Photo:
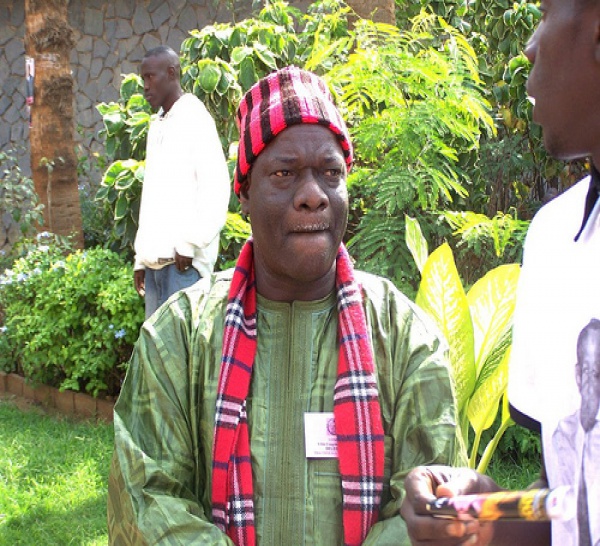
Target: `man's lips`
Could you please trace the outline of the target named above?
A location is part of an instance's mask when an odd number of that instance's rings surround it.
[[[329,230],[330,228],[329,223],[323,222],[321,223],[301,224],[293,226],[291,230],[292,233],[315,233]]]

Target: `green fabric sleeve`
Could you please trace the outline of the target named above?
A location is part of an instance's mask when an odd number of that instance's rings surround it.
[[[169,320],[159,320],[144,324],[114,413],[115,447],[109,481],[108,520],[110,544],[118,545],[133,544],[172,545],[180,544],[233,545],[232,541],[209,521],[205,510],[193,493],[197,486],[199,457],[196,436],[193,431],[197,424],[197,412],[190,412],[191,406],[187,362],[189,355],[191,320],[173,319],[178,313],[173,313]],[[178,355],[166,348],[178,347]],[[187,309],[178,308],[182,317]]]

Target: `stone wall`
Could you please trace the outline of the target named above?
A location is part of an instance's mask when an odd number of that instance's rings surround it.
[[[98,178],[99,174],[93,153],[103,155],[103,143],[98,133],[102,127],[102,121],[95,107],[97,103],[117,100],[122,74],[137,72],[145,51],[160,44],[167,44],[177,51],[190,30],[219,22],[238,20],[249,15],[254,0],[69,0],[68,10],[70,23],[75,33],[76,43],[71,56],[75,95],[76,135],[79,156],[89,159],[87,167],[92,178]],[[14,149],[18,151],[19,164],[25,175],[30,175],[29,147],[28,138],[29,134],[25,97],[24,0],[0,0],[0,150]],[[308,0],[290,0],[290,4],[302,9],[308,4]]]

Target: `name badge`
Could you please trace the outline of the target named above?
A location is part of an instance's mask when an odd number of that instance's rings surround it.
[[[305,436],[306,458],[337,458],[337,438],[335,430],[335,422],[333,412],[325,412],[319,413],[304,413]]]

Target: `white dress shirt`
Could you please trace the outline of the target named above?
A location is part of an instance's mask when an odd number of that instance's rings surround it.
[[[147,150],[138,229],[135,242],[135,269],[162,267],[166,259],[174,258],[176,252],[193,258],[192,264],[202,276],[209,275],[213,270],[218,252],[220,231],[225,223],[230,193],[229,173],[214,121],[200,100],[192,94],[183,94],[163,117],[161,111],[152,122],[148,133]]]
[[[562,419],[578,411],[580,404],[580,394],[576,383],[577,341],[580,332],[592,318],[600,318],[600,199],[596,204],[578,241],[573,241],[580,227],[589,183],[589,177],[581,181],[541,209],[532,222],[525,243],[523,265],[519,282],[514,320],[513,341],[509,373],[508,395],[511,405],[522,414],[541,424],[542,438],[547,473],[550,487],[564,484],[565,479],[561,470],[565,464],[570,465],[579,475],[582,459],[569,461],[553,442],[553,436]],[[553,543],[562,546],[577,545],[572,522],[553,522],[552,529]],[[586,469],[586,473],[600,471],[600,451],[595,456],[595,468]],[[595,495],[600,499],[600,490],[588,490],[588,497]],[[591,518],[600,522],[600,513],[590,513]],[[598,488],[597,480],[590,479],[588,485]],[[580,455],[584,445],[581,440],[578,451]],[[599,510],[595,504],[591,509]]]

